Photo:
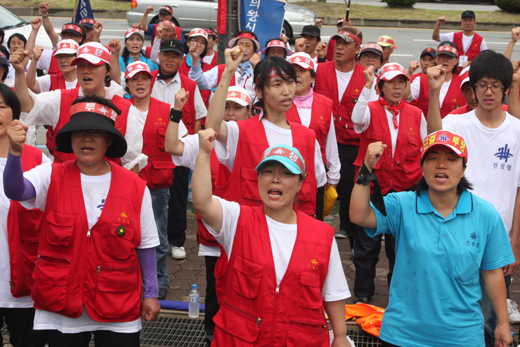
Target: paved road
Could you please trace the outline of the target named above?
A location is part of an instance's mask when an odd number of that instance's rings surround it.
[[[419,9],[442,10],[446,10],[463,11],[469,9],[476,11],[495,11],[500,9],[490,1],[482,0],[484,1],[447,1],[440,3],[431,1],[417,2],[414,6],[414,8]],[[383,2],[379,0],[354,0],[350,2],[364,5],[377,6],[383,7],[387,6],[386,2]],[[327,3],[340,3],[344,4],[344,0],[326,0]],[[300,0],[288,0],[291,2]]]

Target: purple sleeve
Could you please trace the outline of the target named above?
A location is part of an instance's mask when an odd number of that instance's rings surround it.
[[[155,248],[147,248],[145,249],[136,249],[136,250],[140,265],[144,284],[143,287],[144,295],[144,299],[154,298],[158,298],[158,281],[157,276],[156,257],[156,253]]]
[[[4,191],[5,194],[9,199],[17,201],[23,201],[35,198],[36,196],[36,192],[34,187],[30,181],[23,176],[23,171],[21,159],[21,155],[18,156],[12,155],[9,151],[3,175]]]

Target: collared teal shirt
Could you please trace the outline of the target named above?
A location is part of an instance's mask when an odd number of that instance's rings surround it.
[[[391,283],[389,303],[383,319],[380,338],[389,343],[404,347],[447,346],[473,347],[484,346],[484,323],[479,303],[482,297],[479,281],[479,271],[497,269],[514,262],[511,246],[504,226],[499,214],[491,204],[464,190],[453,212],[445,218],[435,210],[430,201],[427,190],[418,195],[414,192],[404,192],[389,194],[384,199],[387,212],[386,218],[372,205],[377,221],[377,229],[364,228],[368,235],[372,236],[383,233],[393,234],[396,239],[396,261]]]

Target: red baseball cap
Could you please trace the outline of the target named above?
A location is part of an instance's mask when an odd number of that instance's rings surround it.
[[[464,158],[467,164],[468,158],[468,150],[464,138],[458,134],[449,131],[443,130],[439,130],[429,135],[424,139],[423,146],[421,150],[421,160],[429,150],[434,146],[441,145],[449,148],[456,154],[460,157]]]

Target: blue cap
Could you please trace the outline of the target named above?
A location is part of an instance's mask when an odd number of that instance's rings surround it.
[[[192,284],[192,289],[197,289],[197,284]]]
[[[268,162],[275,161],[280,163],[284,165],[291,173],[296,174],[302,174],[305,180],[305,163],[299,151],[295,148],[290,146],[282,145],[276,145],[270,147],[264,151],[261,162],[257,166],[254,171],[258,171],[262,166]]]

